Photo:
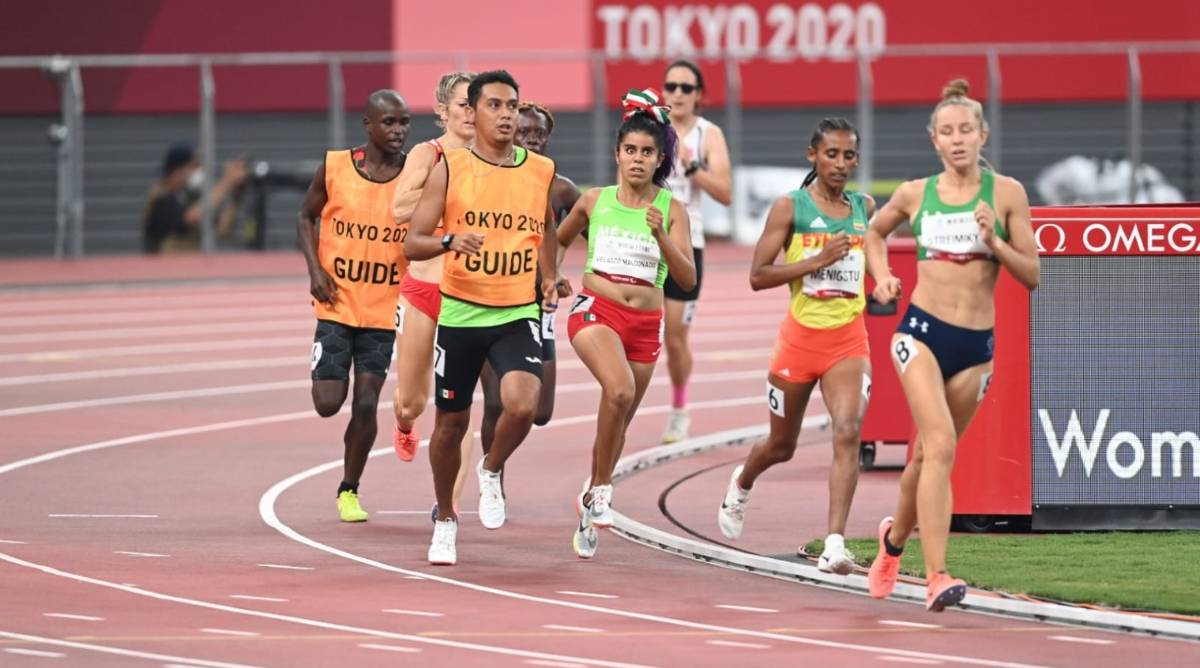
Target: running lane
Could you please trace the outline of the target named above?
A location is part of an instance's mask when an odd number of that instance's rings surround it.
[[[1134,665],[1149,655],[1162,665],[1194,663],[1196,645],[1061,628],[956,612],[933,616],[917,608],[696,564],[603,534],[596,559],[581,562],[572,554],[573,500],[586,474],[598,392],[562,336],[556,420],[533,432],[506,472],[510,520],[498,531],[483,530],[474,514],[476,486],[468,480],[457,567],[436,569],[425,564],[432,488],[425,454],[404,465],[389,453],[390,408],[380,408],[379,455],[368,464],[361,494],[372,521],[354,526],[337,522],[334,501],[345,416],[321,421],[309,408],[307,373],[312,323],[298,256],[264,257],[252,279],[224,280],[218,271],[197,282],[5,292],[0,299],[9,319],[0,340],[0,415],[7,435],[0,459],[0,488],[6,508],[0,531],[0,665],[51,665],[57,657],[75,665],[546,665],[777,665],[800,658],[858,665]],[[691,392],[694,434],[761,423],[764,371],[786,296],[782,291],[751,294],[744,273],[746,250],[716,246],[711,253],[703,303],[693,336],[698,365]],[[828,442],[820,432],[805,435],[796,460],[765,477],[750,512],[744,546],[765,553],[784,553],[821,530]],[[659,511],[660,496],[680,524],[715,535],[715,513],[730,465],[743,451],[723,450],[642,473],[617,485],[615,504],[632,518],[682,532]],[[670,394],[664,367],[629,432],[628,451],[651,447],[661,430]],[[895,473],[865,474],[852,517],[853,533],[865,533],[894,497]],[[108,280],[80,273],[68,283]],[[143,266],[138,280],[152,281],[156,274]],[[428,436],[432,410],[418,426]]]

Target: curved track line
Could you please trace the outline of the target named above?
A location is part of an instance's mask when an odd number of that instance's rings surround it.
[[[210,668],[258,668],[247,664],[240,664],[146,652],[44,637],[4,631],[0,631],[0,637],[4,637],[31,643],[42,644],[64,647],[137,658],[178,663],[190,666],[202,666]]]
[[[281,494],[297,483],[343,464],[339,459],[303,471],[275,484],[260,499],[259,510],[264,522],[290,539],[318,550],[380,569],[503,597],[711,632],[746,636],[829,648],[915,658],[944,660],[998,668],[1038,668],[1033,665],[839,642],[716,625],[541,597],[502,590],[393,566],[323,544],[300,534],[279,520],[274,510],[275,502]],[[485,651],[514,652],[519,651],[404,635],[240,608],[168,595],[75,574],[20,559],[0,552],[0,560],[58,576],[162,600],[330,629],[347,630],[385,637]],[[135,435],[52,452],[0,466],[0,474],[76,454],[147,441],[293,420],[315,416],[310,410]],[[693,408],[750,404],[760,402],[762,397],[756,395],[731,401],[697,402]],[[630,664],[602,663],[595,660],[535,653],[520,653],[513,655],[548,657],[584,662],[590,665],[625,666]],[[541,429],[595,421],[594,414],[556,420]],[[669,405],[642,408],[638,413],[642,415],[670,411]],[[382,447],[372,451],[371,458],[389,453],[390,448]]]
[[[300,533],[281,521],[275,511],[275,504],[281,494],[300,482],[341,466],[343,462],[339,459],[304,470],[275,484],[261,497],[259,507],[260,515],[266,524],[292,540],[323,552],[378,569],[402,575],[419,577],[427,580],[496,596],[655,623],[723,634],[745,636],[820,647],[920,659],[932,659],[999,668],[1038,668],[1031,664],[1027,664],[832,641],[703,623],[651,614],[617,609],[514,592],[399,567],[362,556],[319,542]],[[541,429],[595,420],[593,415],[555,420]],[[670,410],[670,404],[639,410],[639,415]],[[390,448],[381,448],[371,452],[371,457],[391,453]],[[695,402],[689,408],[713,407],[714,402]],[[761,395],[743,398],[755,404],[763,399]]]

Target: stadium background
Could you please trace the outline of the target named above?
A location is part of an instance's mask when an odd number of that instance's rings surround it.
[[[417,114],[408,146],[437,134],[429,108],[437,76],[450,69],[507,66],[522,84],[522,97],[550,104],[558,119],[551,152],[563,173],[582,183],[608,182],[606,156],[596,150],[596,116],[611,118],[620,89],[660,84],[664,59],[682,52],[700,59],[708,78],[707,116],[725,127],[742,165],[798,167],[811,127],[822,115],[858,116],[857,51],[872,55],[875,192],[885,195],[895,181],[930,173],[938,165],[923,130],[941,85],[954,74],[970,77],[976,95],[988,106],[988,45],[1000,54],[1002,113],[1001,169],[1030,185],[1044,166],[1071,155],[1116,159],[1127,147],[1129,58],[1124,45],[1137,45],[1142,82],[1142,161],[1153,165],[1191,201],[1200,196],[1200,75],[1200,5],[1186,0],[1156,0],[1131,11],[1096,11],[1096,3],[1078,0],[1043,3],[1023,0],[958,9],[927,0],[886,0],[846,3],[592,0],[432,3],[415,0],[362,0],[354,3],[214,0],[70,2],[55,0],[10,6],[0,42],[0,57],[60,54],[222,54],[299,52],[396,54],[396,63],[339,63],[344,85],[343,135],[350,143],[361,139],[358,111],[366,94],[379,87],[395,86]],[[83,67],[85,248],[87,254],[138,252],[142,201],[169,143],[198,140],[199,67]],[[216,66],[212,68],[216,92],[216,154],[219,162],[238,154],[270,164],[273,173],[305,180],[331,140],[328,65]],[[59,92],[52,78],[34,68],[0,70],[0,170],[0,255],[50,255],[54,250],[56,207],[56,154],[47,129],[60,120]],[[264,242],[267,248],[293,248],[300,189],[276,186],[268,199]],[[740,59],[739,129],[732,133],[727,119],[726,58]],[[594,59],[602,58],[606,91],[597,97]],[[915,56],[939,50],[977,55]]]

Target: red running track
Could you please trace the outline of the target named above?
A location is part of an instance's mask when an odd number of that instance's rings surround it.
[[[322,666],[777,666],[801,661],[853,666],[921,665],[1064,666],[1197,665],[1197,644],[1038,624],[958,611],[933,616],[918,607],[702,565],[603,534],[596,558],[580,562],[570,550],[574,496],[587,473],[598,388],[562,339],[555,421],[534,431],[508,467],[509,521],[500,531],[486,531],[468,514],[459,533],[459,565],[440,569],[425,564],[432,490],[426,457],[405,465],[389,454],[390,409],[382,406],[377,453],[363,479],[362,498],[372,520],[359,526],[338,523],[334,504],[345,415],[322,421],[309,408],[308,358],[313,324],[299,257],[285,254],[171,261],[97,260],[61,264],[29,261],[1,265],[0,409],[4,438],[0,454],[0,666]],[[762,423],[765,368],[787,292],[750,293],[745,274],[748,249],[716,246],[710,250],[704,297],[694,333],[693,434]],[[741,546],[760,553],[783,554],[823,532],[828,443],[823,433],[805,434],[795,460],[770,472],[758,486]],[[675,487],[665,501],[677,522],[716,537],[715,514],[730,468],[745,450],[722,450],[653,469],[618,485],[615,504],[628,517],[679,532],[658,510],[662,491],[698,470],[715,467]],[[866,536],[894,501],[896,473],[874,472],[862,476],[849,533]],[[629,434],[630,452],[657,444],[669,395],[663,365]],[[473,480],[465,493],[464,511],[475,508]],[[419,426],[428,435],[432,410]]]

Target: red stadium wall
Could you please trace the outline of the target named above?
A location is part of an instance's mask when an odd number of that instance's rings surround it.
[[[741,68],[747,105],[849,104],[855,100],[855,66],[848,59],[861,44],[873,49],[888,45],[999,42],[1163,41],[1200,40],[1200,4],[1191,0],[1155,0],[1134,11],[1116,2],[1011,0],[955,10],[935,0],[877,0],[873,2],[810,2],[767,0],[570,0],[551,5],[535,0],[440,2],[417,0],[360,0],[344,3],[299,3],[280,0],[122,0],[9,2],[0,29],[0,55],[398,50],[407,54],[517,50],[550,53],[596,47],[619,60],[607,66],[608,100],[615,101],[628,86],[660,83],[665,59],[684,54],[702,59],[709,78],[710,104],[723,104],[725,75],[715,59],[733,53],[753,58]],[[353,109],[370,90],[387,85],[398,87],[418,110],[427,109],[438,74],[462,65],[478,70],[504,64],[522,81],[524,95],[563,109],[586,108],[592,100],[589,64],[574,57],[553,56],[538,63],[526,60],[405,63],[397,65],[345,65],[346,104]],[[1126,84],[1124,55],[1056,57],[1003,56],[1003,98],[1011,102],[1116,101],[1124,99]],[[84,71],[85,103],[89,113],[191,112],[197,108],[199,83],[196,68],[88,69]],[[218,111],[321,111],[327,106],[327,74],[322,66],[215,68]],[[874,64],[876,101],[883,103],[925,103],[954,75],[967,75],[984,97],[985,64],[982,58],[888,58]],[[1200,55],[1141,55],[1146,99],[1200,99],[1200,77],[1182,75],[1200,71]],[[0,71],[0,114],[57,113],[57,91],[52,81],[36,71]]]
[[[878,0],[874,2],[810,2],[767,0],[700,0],[595,0],[592,29],[593,45],[611,57],[625,59],[608,65],[609,100],[616,100],[630,82],[658,83],[667,60],[682,56],[701,59],[706,73],[710,104],[724,103],[725,79],[723,68],[716,60],[731,54],[755,60],[742,67],[743,103],[751,105],[850,104],[856,100],[856,66],[853,61],[857,49],[912,44],[996,43],[1200,40],[1200,4],[1192,0],[1155,0],[1132,11],[1127,4],[1092,0],[1018,0],[973,4],[960,8],[940,0]],[[1126,99],[1126,58],[1123,54],[1096,56],[1002,56],[1003,98],[1015,102],[1110,101]],[[907,57],[878,60],[873,67],[876,101],[882,103],[927,103],[950,77],[965,74],[976,86],[978,96],[985,97],[986,63],[983,57],[923,58]],[[1184,72],[1200,72],[1200,54],[1185,55],[1141,55],[1146,99],[1200,99],[1200,76],[1180,76]]]
[[[393,0],[358,0],[342,3],[310,3],[273,0],[97,0],[88,3],[65,0],[21,1],[7,2],[0,26],[0,56],[62,54],[131,54],[389,50],[392,44]],[[195,112],[200,101],[198,68],[168,68],[88,68],[83,71],[84,96],[87,113]],[[327,73],[323,66],[298,67],[214,67],[218,111],[265,111],[318,110],[326,108]],[[58,113],[58,92],[52,80],[37,72],[0,70],[0,114]],[[390,80],[390,65],[346,67],[344,75],[347,101],[359,100]]]

